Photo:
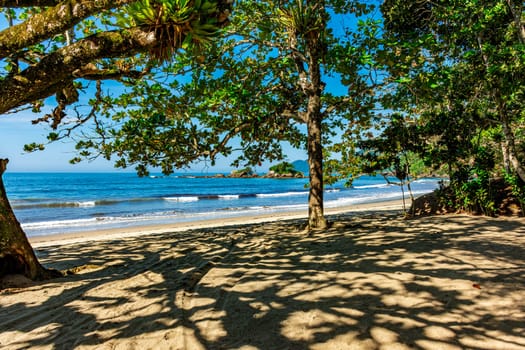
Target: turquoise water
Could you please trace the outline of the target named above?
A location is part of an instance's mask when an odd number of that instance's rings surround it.
[[[4,178],[7,194],[17,217],[28,236],[44,235],[102,229],[171,223],[298,210],[306,209],[308,196],[307,179],[224,178],[215,178],[212,174],[205,177],[200,174],[141,177],[131,173],[5,173]],[[345,188],[341,182],[325,190],[325,204],[327,208],[402,198],[399,186],[388,185],[382,177],[364,176],[355,181],[352,188]],[[417,180],[413,185],[415,195],[430,192],[438,186],[438,178]]]

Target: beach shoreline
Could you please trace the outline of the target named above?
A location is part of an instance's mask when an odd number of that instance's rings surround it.
[[[203,219],[192,221],[176,223],[126,227],[67,233],[32,236],[28,237],[29,242],[35,248],[92,241],[117,239],[155,234],[167,232],[179,232],[188,230],[238,225],[253,224],[286,220],[301,219],[306,219],[308,214],[306,210],[304,211],[293,211],[279,212],[264,214],[246,215],[227,218]],[[345,213],[357,213],[365,211],[378,211],[401,210],[403,204],[402,200],[392,200],[388,201],[374,202],[325,209],[325,215],[330,216]]]

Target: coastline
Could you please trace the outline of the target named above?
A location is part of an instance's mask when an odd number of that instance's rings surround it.
[[[204,219],[187,222],[141,226],[137,226],[68,233],[37,236],[28,237],[29,243],[35,248],[93,241],[117,239],[170,232],[179,232],[194,229],[199,229],[270,222],[285,220],[306,219],[308,215],[307,211],[291,211],[289,212],[283,212],[245,216],[241,216],[225,219],[221,218],[213,219]],[[402,200],[391,200],[389,201],[373,202],[325,209],[325,215],[329,216],[346,213],[369,211],[377,211],[402,210]]]

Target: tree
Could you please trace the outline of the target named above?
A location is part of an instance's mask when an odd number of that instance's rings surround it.
[[[365,139],[357,142],[358,154],[358,165],[362,173],[373,174],[380,172],[388,183],[400,186],[402,192],[403,208],[406,214],[404,187],[406,185],[409,192],[411,203],[415,202],[411,187],[411,182],[422,174],[413,169],[412,164],[415,155],[422,154],[423,148],[421,140],[422,135],[417,125],[406,116],[398,114],[389,115],[389,123],[379,136]],[[388,179],[391,175],[395,176],[400,182],[393,182]]]
[[[389,40],[390,60],[389,70],[398,86],[390,108],[401,108],[406,112],[421,116],[423,122],[430,126],[440,119],[447,128],[455,124],[458,128],[447,138],[449,156],[466,163],[473,162],[479,147],[475,142],[481,139],[475,136],[492,129],[493,141],[500,142],[501,167],[525,180],[524,124],[523,97],[525,90],[525,68],[523,61],[525,50],[525,25],[523,21],[524,5],[522,1],[501,0],[497,1],[467,1],[459,2],[447,1],[431,2],[423,1],[409,2],[390,0],[383,3],[382,9],[385,20],[385,36]],[[466,141],[461,144],[453,139]],[[445,140],[441,137],[436,140]]]
[[[21,274],[33,279],[43,279],[61,276],[60,272],[46,269],[41,265],[30,246],[25,234],[15,216],[7,198],[2,178],[4,172],[5,172],[8,161],[7,159],[0,159],[0,255],[0,276],[16,273]]]
[[[371,8],[358,1],[318,1],[292,0],[262,2],[254,1],[239,1],[226,37],[214,46],[196,62],[191,62],[180,55],[166,70],[172,73],[186,72],[187,81],[160,81],[153,76],[132,87],[130,94],[109,100],[104,111],[108,125],[96,131],[99,142],[81,142],[78,146],[85,157],[102,154],[109,158],[113,153],[118,155],[117,165],[124,167],[136,164],[139,173],[145,174],[149,166],[160,166],[165,174],[199,159],[205,159],[213,164],[218,154],[239,155],[232,165],[258,165],[262,159],[283,160],[282,142],[307,149],[309,161],[310,190],[309,203],[309,228],[322,228],[326,226],[323,205],[323,168],[324,148],[343,125],[350,123],[356,128],[365,122],[373,105],[366,79],[359,70],[367,63],[365,53],[352,45],[359,33],[353,28],[334,29],[332,19],[342,15],[353,19],[364,15]],[[335,95],[331,84],[346,87],[347,91]]]
[[[55,131],[65,124],[64,136],[52,131],[48,139],[54,140],[67,135],[78,126],[93,120],[96,126],[96,112],[104,101],[102,94],[102,83],[107,80],[115,80],[130,84],[139,79],[176,53],[180,47],[197,53],[200,45],[219,35],[219,29],[227,24],[232,1],[228,0],[189,1],[185,0],[131,0],[103,1],[5,0],[0,3],[1,11],[6,15],[7,25],[0,33],[0,114],[11,113],[27,107],[38,113],[44,108],[45,99],[54,95],[56,99],[52,111],[34,122],[48,122]],[[3,185],[0,180],[0,274],[21,273],[32,279],[46,278],[57,274],[42,267],[38,262],[9,204]],[[84,90],[95,95],[87,112],[83,112],[75,106],[73,116],[67,114],[66,107],[79,102],[79,96]],[[7,160],[2,160],[0,164],[1,176],[5,172]],[[96,81],[96,91],[87,87],[91,81]],[[27,149],[42,148],[39,144],[30,145]]]

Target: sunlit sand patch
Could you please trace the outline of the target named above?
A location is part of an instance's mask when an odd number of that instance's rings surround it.
[[[316,335],[329,333],[340,327],[344,327],[357,324],[359,322],[355,319],[347,316],[339,317],[321,310],[313,309],[306,311],[298,311],[291,314],[282,324],[282,334],[292,340],[311,342],[316,339]],[[353,332],[356,337],[358,332]]]
[[[416,340],[415,342],[421,349],[426,350],[463,350],[463,347],[459,345],[453,344],[449,342],[445,341],[432,340],[428,340],[424,339],[426,340]]]

